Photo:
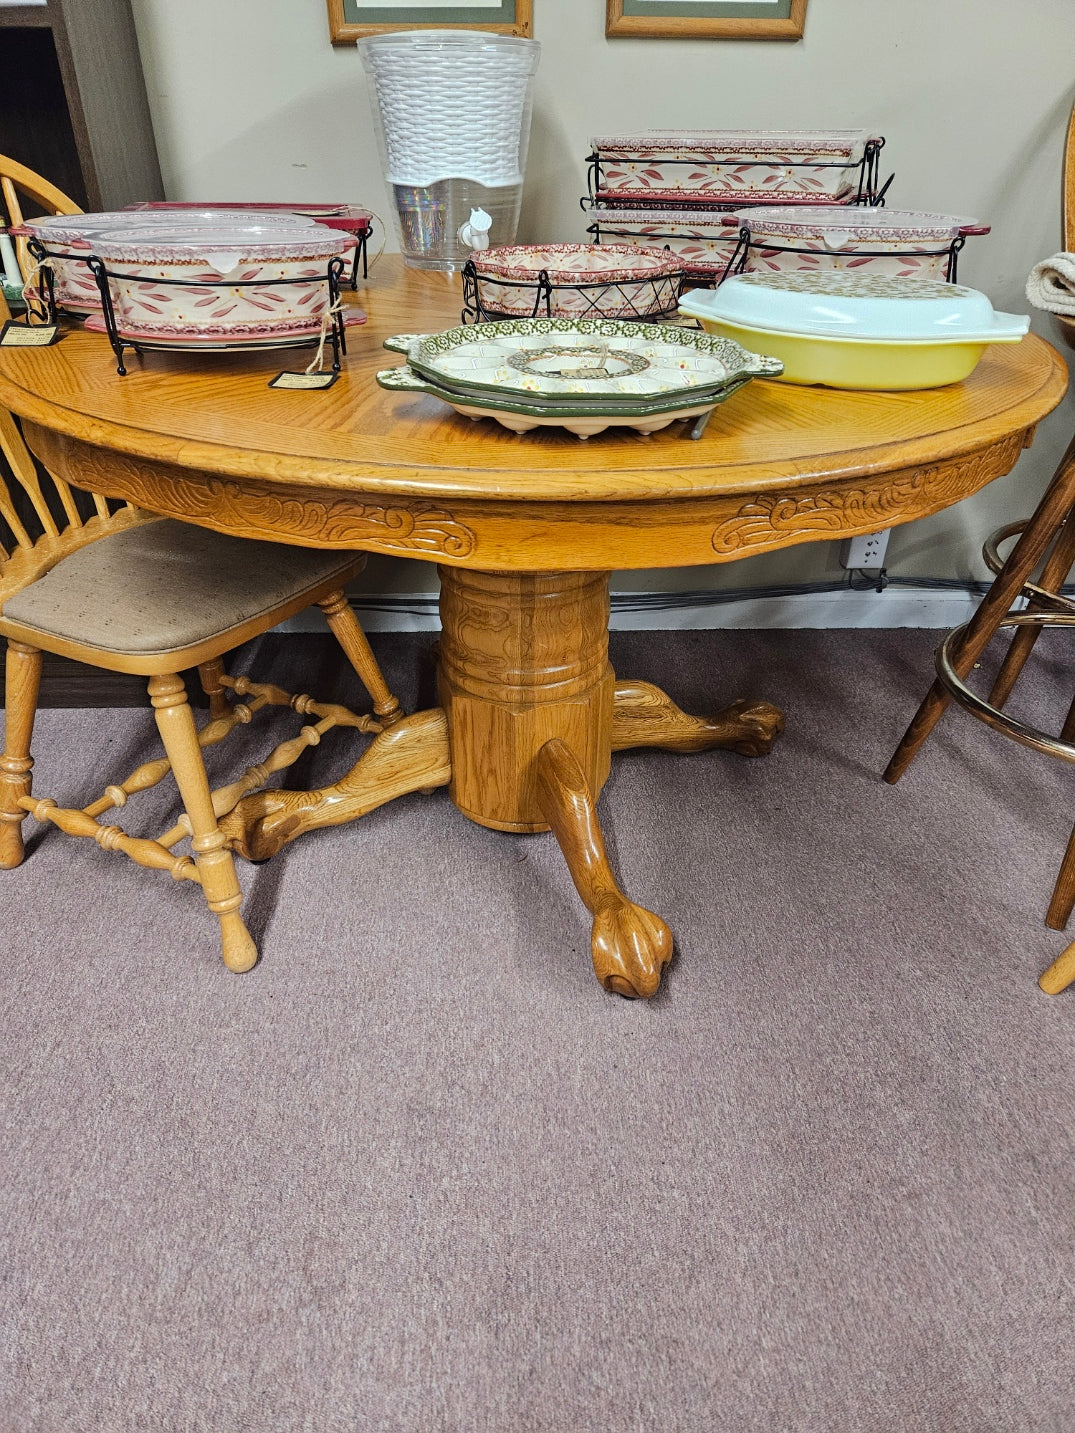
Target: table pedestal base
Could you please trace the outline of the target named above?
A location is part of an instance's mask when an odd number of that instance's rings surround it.
[[[672,954],[672,933],[660,917],[630,901],[614,879],[595,807],[615,750],[649,746],[687,754],[721,747],[748,756],[764,756],[783,728],[783,713],[767,702],[741,699],[708,719],[684,714],[662,690],[646,682],[617,682],[608,661],[608,574],[578,573],[490,573],[443,568],[439,689],[442,706],[404,718],[374,739],[350,772],[334,785],[309,792],[267,790],[248,796],[220,823],[233,850],[252,860],[263,860],[302,833],[322,826],[343,824],[405,793],[448,785],[454,803],[474,822],[517,833],[553,830],[581,898],[593,916],[592,953],[596,976],[606,989],[626,996],[651,997]]]

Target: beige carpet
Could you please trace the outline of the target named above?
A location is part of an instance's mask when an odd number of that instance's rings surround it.
[[[0,1160],[0,1433],[776,1433],[1069,1433],[1075,1426],[1073,1199],[1075,991],[1050,1001],[1034,980],[1064,943],[1041,920],[1072,817],[1071,773],[952,713],[899,788],[877,776],[929,678],[932,633],[637,633],[614,641],[618,669],[661,682],[696,710],[749,691],[787,706],[788,733],[770,760],[621,754],[600,808],[627,889],[673,924],[678,954],[654,1003],[627,1003],[602,993],[590,974],[587,924],[551,837],[509,838],[466,823],[444,795],[407,798],[353,826],[308,837],[268,865],[241,871],[263,960],[247,977],[225,972],[198,894],[54,833],[36,836],[26,865],[0,877]],[[83,746],[97,739],[114,776],[153,751],[148,712],[42,712],[37,745],[39,793],[87,801],[97,791]],[[1070,695],[1056,635],[1016,695],[1023,713],[1061,719]],[[430,700],[423,639],[384,638],[377,646],[410,703]],[[302,684],[355,696],[316,641]],[[347,767],[346,737],[312,754],[300,779]]]

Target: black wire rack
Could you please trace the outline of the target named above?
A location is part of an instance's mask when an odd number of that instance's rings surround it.
[[[461,318],[464,324],[539,317],[608,318],[635,321],[656,321],[675,313],[683,289],[684,274],[679,271],[652,277],[615,281],[564,282],[560,277],[554,279],[545,268],[526,280],[515,280],[479,274],[473,260],[468,260],[462,270],[464,305]],[[497,307],[490,299],[495,290],[521,290],[534,297],[529,309]],[[571,311],[566,314],[563,300],[566,295],[576,296],[566,307]],[[648,292],[649,302],[640,302],[640,291]]]
[[[268,339],[209,342],[202,340],[155,340],[125,337],[119,332],[108,278],[129,277],[111,274],[102,260],[90,255],[85,261],[94,274],[101,297],[106,334],[117,360],[117,374],[126,376],[124,353],[129,349],[140,356],[146,352],[242,352],[309,347],[318,347],[322,341],[321,333],[288,336],[284,334]],[[327,287],[328,306],[323,310],[331,316],[323,340],[331,345],[333,373],[340,372],[341,355],[346,353],[345,321],[340,299],[340,282],[345,266],[344,260],[337,256],[329,261],[323,280]],[[219,287],[226,290],[272,286],[308,285],[319,281],[307,275],[289,279],[222,280]],[[203,280],[155,278],[151,281],[155,285],[203,290],[217,286]],[[47,281],[51,290],[51,276]]]
[[[587,158],[588,172],[588,196],[581,201],[583,209],[599,205],[608,208],[640,209],[648,207],[666,210],[671,207],[689,212],[732,212],[758,200],[730,195],[726,200],[690,201],[690,190],[682,191],[684,197],[671,202],[666,194],[658,200],[648,198],[646,191],[605,190],[603,184],[602,156],[594,149]],[[858,164],[858,182],[853,197],[841,200],[819,195],[809,203],[844,203],[850,205],[883,206],[886,194],[894,178],[894,173],[880,185],[880,154],[886,139],[879,137],[866,142],[862,160]],[[831,168],[846,170],[851,166],[842,161],[812,161],[799,164],[780,162],[784,170]],[[699,166],[696,159],[680,160],[660,157],[661,167]],[[774,195],[768,202],[788,202],[788,196]]]
[[[945,259],[944,278],[946,282],[956,283],[958,279],[958,257],[966,242],[967,234],[959,233],[950,241],[935,247],[907,248],[888,250],[876,247],[865,250],[839,248],[838,252],[841,260],[887,258],[899,261],[915,258]],[[724,270],[712,286],[717,286],[731,274],[743,273],[752,250],[762,256],[777,254],[806,255],[818,258],[819,250],[789,243],[781,244],[770,239],[753,241],[750,228],[742,227],[739,232],[737,245]]]
[[[716,288],[730,275],[744,272],[752,249],[760,255],[784,254],[818,256],[819,250],[787,243],[783,244],[770,240],[752,242],[750,228],[743,227],[738,231],[732,252],[724,263],[715,262],[711,268],[699,269],[685,260],[683,286]],[[890,258],[898,260],[927,258],[944,260],[944,281],[958,283],[958,259],[968,236],[961,232],[949,242],[935,247],[922,247],[913,249],[887,250],[875,247],[867,250],[839,249],[841,259],[870,258]],[[596,222],[586,230],[600,245],[606,236],[613,242],[619,242],[625,234],[613,226]],[[646,235],[647,242],[671,252],[671,243],[681,236],[656,232]]]
[[[360,262],[362,267],[362,278],[368,278],[368,243],[373,227],[373,221],[371,216],[368,226],[356,235],[357,246],[354,252],[349,282],[349,286],[352,291],[357,291],[358,285],[358,272]]]
[[[683,263],[684,282],[693,287],[718,285],[729,272],[729,260],[715,260],[711,266],[699,267],[684,258]],[[615,222],[605,224],[598,220],[587,227],[586,231],[598,245],[608,242],[636,244],[639,236],[636,228],[625,230],[616,226]],[[655,231],[642,236],[645,242],[638,247],[659,247],[670,253],[676,254],[671,245],[682,240],[684,236]],[[729,227],[725,241],[733,245],[732,259],[738,255],[739,234]]]

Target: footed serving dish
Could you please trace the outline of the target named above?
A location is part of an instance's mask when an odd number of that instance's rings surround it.
[[[533,402],[541,400],[635,404],[658,401],[671,395],[711,392],[752,376],[774,376],[780,366],[740,345],[677,326],[584,319],[531,319],[458,327],[434,335],[401,335],[385,340],[385,348],[405,354],[412,369],[444,389]]]
[[[457,328],[433,335],[400,335],[385,341],[385,347],[408,355],[408,366],[378,373],[378,382],[387,389],[430,393],[469,417],[490,416],[517,432],[540,426],[563,426],[585,438],[614,425],[652,433],[681,418],[702,418],[754,376],[777,376],[780,362],[745,350],[737,343],[671,325],[614,322],[605,320],[532,319]]]
[[[783,361],[783,381],[853,389],[906,390],[940,386],[962,380],[972,372],[989,343],[1017,343],[1029,330],[1029,317],[995,312],[987,296],[973,289],[934,280],[829,270],[820,272],[748,273],[731,277],[715,290],[696,290],[681,300],[681,311],[699,320],[708,333],[760,346]]]
[[[379,385],[391,391],[429,394],[440,399],[462,415],[474,420],[489,417],[515,433],[525,433],[540,427],[562,427],[584,440],[613,427],[626,427],[643,434],[655,433],[677,421],[704,418],[747,379],[741,380],[716,394],[694,395],[687,401],[681,394],[659,403],[649,403],[613,409],[607,406],[535,403],[528,404],[519,399],[505,398],[502,402],[490,394],[466,393],[437,385],[407,365],[377,373]]]

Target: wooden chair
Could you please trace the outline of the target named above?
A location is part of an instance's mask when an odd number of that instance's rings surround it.
[[[200,883],[209,908],[219,919],[225,965],[238,972],[251,968],[258,952],[240,914],[241,894],[232,855],[217,821],[275,772],[285,769],[334,726],[376,733],[402,716],[343,591],[365,563],[362,554],[310,550],[227,536],[141,511],[128,504],[113,511],[103,497],[92,493],[77,503],[74,490],[53,475],[42,479],[11,414],[0,408],[0,438],[15,484],[0,481],[0,635],[7,637],[5,750],[0,760],[0,868],[15,868],[25,856],[21,826],[27,814],[181,881]],[[44,650],[113,671],[145,675],[166,756],[141,767],[85,808],[73,809],[31,795],[31,742]],[[227,674],[222,660],[233,648],[316,603],[374,701],[376,719]],[[211,793],[201,752],[271,705],[286,705],[314,719],[231,785]],[[173,772],[185,812],[158,840],[135,839],[99,818],[160,781]],[[196,665],[210,704],[209,722],[198,732],[181,672]],[[185,836],[191,836],[193,857],[174,854]],[[228,692],[250,700],[232,703]]]
[[[0,154],[0,226],[16,226],[21,224],[25,217],[22,205],[23,199],[29,199],[38,208],[52,214],[73,214],[82,212],[80,207],[65,194],[42,177],[15,160]],[[24,239],[16,239],[15,244],[16,252],[24,278],[28,275],[32,267]]]
[[[1003,710],[1044,626],[1075,626],[1075,602],[1061,592],[1075,565],[1075,441],[1073,437],[1033,517],[998,529],[984,543],[983,558],[997,577],[969,624],[950,635],[937,651],[937,678],[905,733],[886,770],[884,779],[891,784],[899,781],[952,699],[1000,732],[1023,744],[1075,764],[1075,701],[1058,737],[1052,737],[1005,715]],[[969,673],[996,632],[1003,627],[1015,630],[987,701],[977,697],[965,684]],[[1075,833],[1073,829],[1047,912],[1046,924],[1054,930],[1065,930],[1075,904]],[[1070,116],[1065,149],[1062,203],[1062,242],[1065,252],[1075,250],[1075,106]],[[1046,993],[1057,994],[1075,981],[1075,941],[1041,975],[1038,983]],[[1075,320],[1054,315],[1067,345],[1075,350]],[[1001,545],[1013,537],[1019,537],[1006,560],[1001,557]],[[1025,611],[1013,611],[1020,598],[1026,601]],[[1035,582],[1031,576],[1040,562],[1042,572]]]

